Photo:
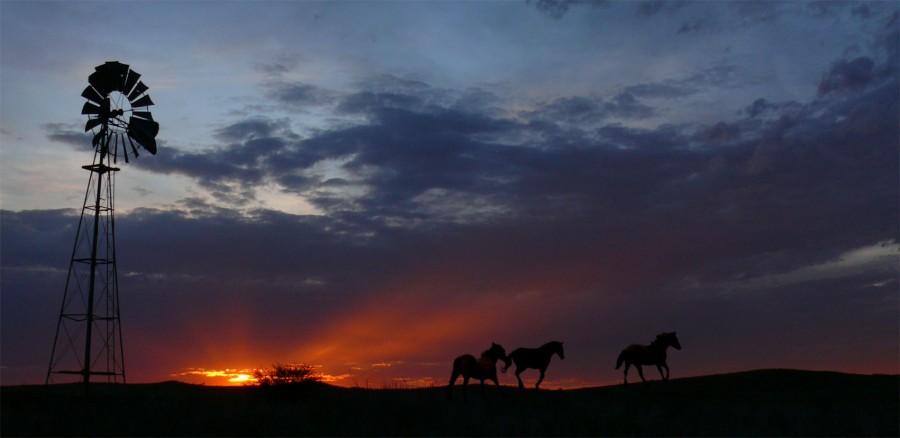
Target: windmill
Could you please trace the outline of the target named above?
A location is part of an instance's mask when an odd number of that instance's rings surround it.
[[[94,155],[92,164],[83,166],[90,174],[77,231],[46,379],[49,384],[55,378],[78,376],[88,386],[92,376],[104,377],[106,382],[125,383],[125,366],[119,305],[115,242],[114,201],[115,175],[120,169],[115,166],[121,158],[127,163],[143,150],[155,155],[157,148],[155,138],[160,127],[147,108],[154,104],[147,92],[148,88],[140,79],[141,75],[125,64],[114,61],[98,66],[88,78],[89,84],[80,95],[87,99],[81,113],[88,116],[84,132],[91,132]]]

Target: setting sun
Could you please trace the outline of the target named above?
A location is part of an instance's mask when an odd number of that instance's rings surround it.
[[[257,381],[251,375],[245,374],[240,374],[228,379],[228,383],[229,382],[236,384],[244,384]]]

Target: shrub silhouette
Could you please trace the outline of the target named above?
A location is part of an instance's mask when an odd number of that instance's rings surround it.
[[[263,386],[270,386],[296,384],[308,382],[318,382],[322,380],[321,374],[317,372],[313,366],[307,364],[299,363],[284,364],[276,363],[271,368],[256,370],[253,376],[256,380],[258,385]]]

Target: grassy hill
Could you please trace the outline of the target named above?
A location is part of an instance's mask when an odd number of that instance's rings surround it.
[[[469,403],[464,402],[457,387],[452,401],[446,400],[446,387],[423,389],[351,389],[314,384],[277,388],[239,387],[209,387],[170,382],[156,384],[94,385],[88,398],[80,385],[16,386],[0,387],[0,436],[32,435],[49,436],[282,436],[286,435],[393,436],[500,436],[707,435],[900,436],[900,376],[876,376],[790,370],[761,370],[739,373],[677,379],[671,381],[569,390],[520,390],[505,386],[503,396],[490,386],[482,399],[477,385],[469,388]]]

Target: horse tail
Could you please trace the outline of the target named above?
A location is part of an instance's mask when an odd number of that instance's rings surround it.
[[[615,369],[619,369],[624,361],[625,359],[625,351],[622,351],[618,357],[617,360]]]

